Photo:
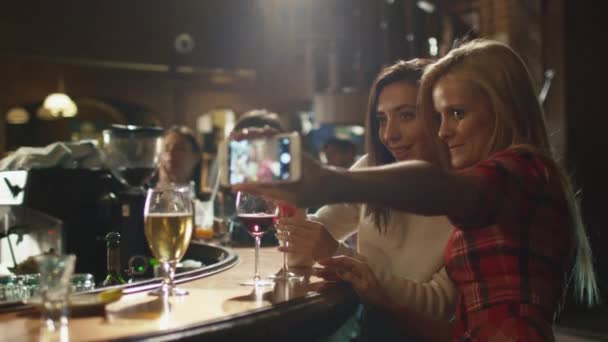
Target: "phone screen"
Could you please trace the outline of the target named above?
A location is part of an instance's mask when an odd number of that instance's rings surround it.
[[[229,168],[229,180],[230,184],[237,184],[251,182],[267,182],[289,180],[290,176],[292,156],[291,153],[291,140],[287,137],[271,137],[248,140],[234,141],[230,141],[228,146]]]

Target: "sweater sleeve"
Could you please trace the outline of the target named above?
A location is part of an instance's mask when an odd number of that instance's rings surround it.
[[[378,275],[379,281],[383,284],[389,296],[396,304],[406,306],[431,318],[450,320],[454,315],[457,295],[457,291],[447,274],[445,268],[441,268],[428,282],[416,282],[402,277],[398,277],[391,274],[382,275]]]
[[[322,223],[335,240],[342,241],[354,233],[358,230],[359,216],[359,206],[350,204],[336,204],[332,205],[327,205],[322,207],[313,215],[309,215],[309,219]]]

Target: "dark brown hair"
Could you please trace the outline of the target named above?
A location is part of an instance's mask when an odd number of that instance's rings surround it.
[[[238,119],[234,127],[234,131],[238,131],[247,128],[253,128],[251,127],[260,128],[267,127],[275,129],[280,132],[284,132],[284,129],[279,118],[278,114],[269,111],[265,109],[255,109],[246,112]]]
[[[201,148],[192,129],[185,126],[176,125],[171,127],[164,131],[163,137],[165,137],[172,133],[178,134],[184,138],[188,142],[191,147],[192,151],[197,157],[197,161],[193,168],[192,173],[190,176],[190,179],[195,181],[195,189],[199,189],[200,181],[200,177],[201,169],[202,165],[200,157],[201,152]]]
[[[166,130],[163,135],[165,137],[171,133],[176,133],[184,137],[190,145],[194,154],[200,154],[201,150],[199,143],[198,143],[194,133],[189,127],[183,126],[175,125]]]
[[[383,165],[395,162],[395,158],[381,141],[379,134],[379,123],[377,119],[377,107],[380,94],[386,86],[398,82],[405,82],[417,87],[425,69],[432,61],[427,59],[413,59],[408,61],[400,60],[382,70],[378,75],[372,85],[369,96],[367,113],[366,118],[366,135],[365,140],[369,166],[376,166]],[[381,232],[385,232],[389,216],[389,210],[385,208],[372,206],[368,206],[365,215],[372,215],[372,219],[376,226]]]
[[[336,137],[331,137],[325,141],[323,145],[324,150],[331,146],[333,146],[340,151],[348,153],[356,154],[356,151],[357,147],[354,143],[347,139],[344,139]]]

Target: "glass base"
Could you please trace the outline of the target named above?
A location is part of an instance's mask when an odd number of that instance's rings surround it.
[[[274,279],[287,279],[300,278],[300,276],[299,276],[294,273],[287,270],[287,272],[283,267],[280,271],[273,275],[269,276],[269,278]]]
[[[60,331],[62,327],[67,327],[68,323],[68,319],[66,314],[64,313],[65,314],[60,314],[60,316],[48,315],[43,314],[42,321],[44,327],[49,331]]]
[[[264,286],[273,286],[275,282],[269,279],[251,279],[251,280],[243,282],[239,285],[248,286],[257,286],[255,287]]]
[[[180,288],[175,287],[169,290],[170,291],[165,291],[161,286],[161,288],[149,292],[148,294],[154,296],[163,296],[167,295],[172,297],[175,296],[182,296],[190,294],[187,290]]]

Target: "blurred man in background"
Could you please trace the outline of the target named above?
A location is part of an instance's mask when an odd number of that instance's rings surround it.
[[[338,137],[331,137],[324,143],[322,152],[325,154],[327,164],[329,165],[347,169],[351,167],[354,164],[356,156],[356,145],[352,142],[346,139],[336,138]]]

